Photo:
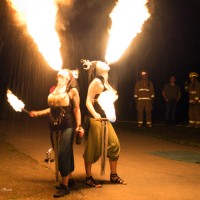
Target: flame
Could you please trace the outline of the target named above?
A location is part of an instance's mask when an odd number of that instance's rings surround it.
[[[119,0],[118,2],[111,13],[110,16],[112,23],[111,28],[109,31],[109,37],[107,49],[105,58],[107,62],[111,63],[117,61],[120,57],[125,51],[131,42],[140,31],[141,33],[142,24],[143,26],[144,21],[148,19],[150,15],[146,7],[147,0]]]
[[[23,112],[22,111],[24,108],[25,104],[14,95],[11,91],[11,90],[8,89],[7,91],[7,95],[8,101],[15,111],[19,112]]]
[[[60,52],[60,48],[61,44],[57,33],[55,28],[56,26],[56,17],[58,8],[55,0],[7,0],[8,4],[16,11],[16,18],[19,23],[26,26],[26,30],[30,35],[33,39],[37,45],[39,50],[49,65],[55,70],[61,69],[62,65],[62,60]]]
[[[115,122],[116,120],[116,115],[114,105],[114,103],[117,99],[118,98],[117,91],[113,90],[114,89],[111,89],[107,90],[101,93],[100,94],[98,98],[98,102],[101,107],[104,111],[108,120],[112,122]]]

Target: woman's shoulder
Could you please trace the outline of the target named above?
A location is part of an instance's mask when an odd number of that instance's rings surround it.
[[[102,82],[99,78],[94,78],[90,84],[89,87],[91,89],[95,89],[95,91],[100,90],[101,91],[104,87],[103,83]]]
[[[68,94],[70,97],[71,98],[73,96],[79,95],[79,92],[77,88],[76,87],[72,87],[68,92]]]
[[[104,77],[99,75],[95,77],[101,81],[101,83],[102,83],[106,82],[105,81]]]
[[[98,85],[105,83],[98,77],[97,77],[93,79],[91,83],[91,84]]]

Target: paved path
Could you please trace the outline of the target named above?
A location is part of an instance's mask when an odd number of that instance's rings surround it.
[[[199,148],[176,144],[160,139],[137,134],[137,131],[131,132],[120,131],[118,134],[121,144],[121,153],[118,168],[118,172],[121,177],[129,183],[126,186],[109,184],[109,163],[107,163],[106,176],[99,176],[100,164],[98,161],[93,167],[94,177],[104,182],[103,188],[99,189],[83,187],[80,192],[76,191],[73,192],[74,198],[86,200],[93,199],[100,200],[152,200],[195,200],[200,199],[200,165],[163,158],[152,154],[151,153],[155,151],[189,151],[200,152]],[[46,119],[32,119],[21,124],[1,124],[1,131],[5,132],[7,140],[20,150],[28,154],[40,162],[44,164],[45,152],[51,147],[49,137],[48,123]],[[74,178],[83,186],[84,176],[84,168],[82,156],[84,148],[84,144],[78,145],[74,144],[75,158],[75,167]],[[54,163],[46,164],[47,165],[54,170]]]

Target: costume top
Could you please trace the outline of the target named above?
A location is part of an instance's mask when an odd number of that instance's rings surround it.
[[[74,124],[73,109],[72,103],[70,98],[68,94],[68,91],[72,88],[68,89],[67,90],[65,86],[65,90],[64,90],[59,93],[50,93],[48,97],[48,103],[50,107],[49,121],[49,125],[51,130],[57,130],[57,131],[72,127],[73,127]],[[62,105],[65,100],[65,99],[69,100],[69,105],[65,106]]]
[[[100,94],[96,94],[94,98],[94,102],[93,106],[96,112],[100,114],[102,118],[106,118],[106,115],[104,111],[101,107],[98,102],[98,98]],[[107,90],[104,84],[104,82],[105,82],[103,77],[101,76],[97,76],[96,78],[100,79],[100,80],[104,87],[104,90],[102,92],[106,91]],[[88,115],[90,118],[94,118],[92,114],[88,111]]]

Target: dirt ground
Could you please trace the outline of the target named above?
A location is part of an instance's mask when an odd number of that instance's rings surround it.
[[[53,181],[50,175],[54,176],[53,175],[53,171],[48,168],[47,166],[39,164],[36,160],[21,152],[8,143],[1,139],[0,142],[0,171],[1,175],[0,184],[0,199],[48,199],[50,191],[52,190]]]
[[[102,177],[99,173],[100,169],[100,163],[96,163],[93,168],[95,178],[100,181],[104,186],[100,189],[90,188],[86,186],[84,182],[85,178],[83,161],[82,156],[84,144],[78,145],[74,145],[75,159],[75,167],[74,178],[77,184],[71,190],[71,194],[60,199],[93,200],[126,200],[124,199],[137,200],[192,200],[200,198],[199,190],[200,182],[200,173],[199,166],[200,165],[168,160],[148,153],[157,150],[176,150],[200,152],[198,145],[194,147],[178,144],[154,137],[152,133],[160,132],[171,133],[173,129],[160,128],[148,130],[144,128],[139,130],[131,125],[125,125],[119,124],[116,128],[119,134],[119,138],[121,142],[121,155],[118,169],[120,176],[128,182],[127,186],[109,184],[109,166],[107,162],[106,167],[106,175]],[[0,200],[5,200],[14,199],[21,200],[54,199],[53,195],[56,190],[55,187],[56,183],[55,181],[54,162],[50,163],[44,162],[45,154],[50,145],[47,124],[43,121],[34,121],[34,122],[22,124],[11,124],[6,122],[0,123],[1,127],[0,132]],[[195,133],[191,133],[192,137],[199,132],[195,129]],[[197,139],[193,138],[195,144]],[[181,132],[185,129],[180,129]]]
[[[16,199],[21,200],[53,199],[53,194],[56,190],[55,187],[57,184],[55,181],[54,162],[50,163],[43,162],[39,162],[31,157],[21,152],[10,144],[1,139],[0,142],[0,172],[1,176],[0,183],[0,200]],[[71,194],[63,198],[72,199],[98,199],[98,197],[102,191],[97,189],[94,194],[94,188],[88,188],[84,183],[84,174],[75,174],[74,178],[77,184],[71,188]]]

